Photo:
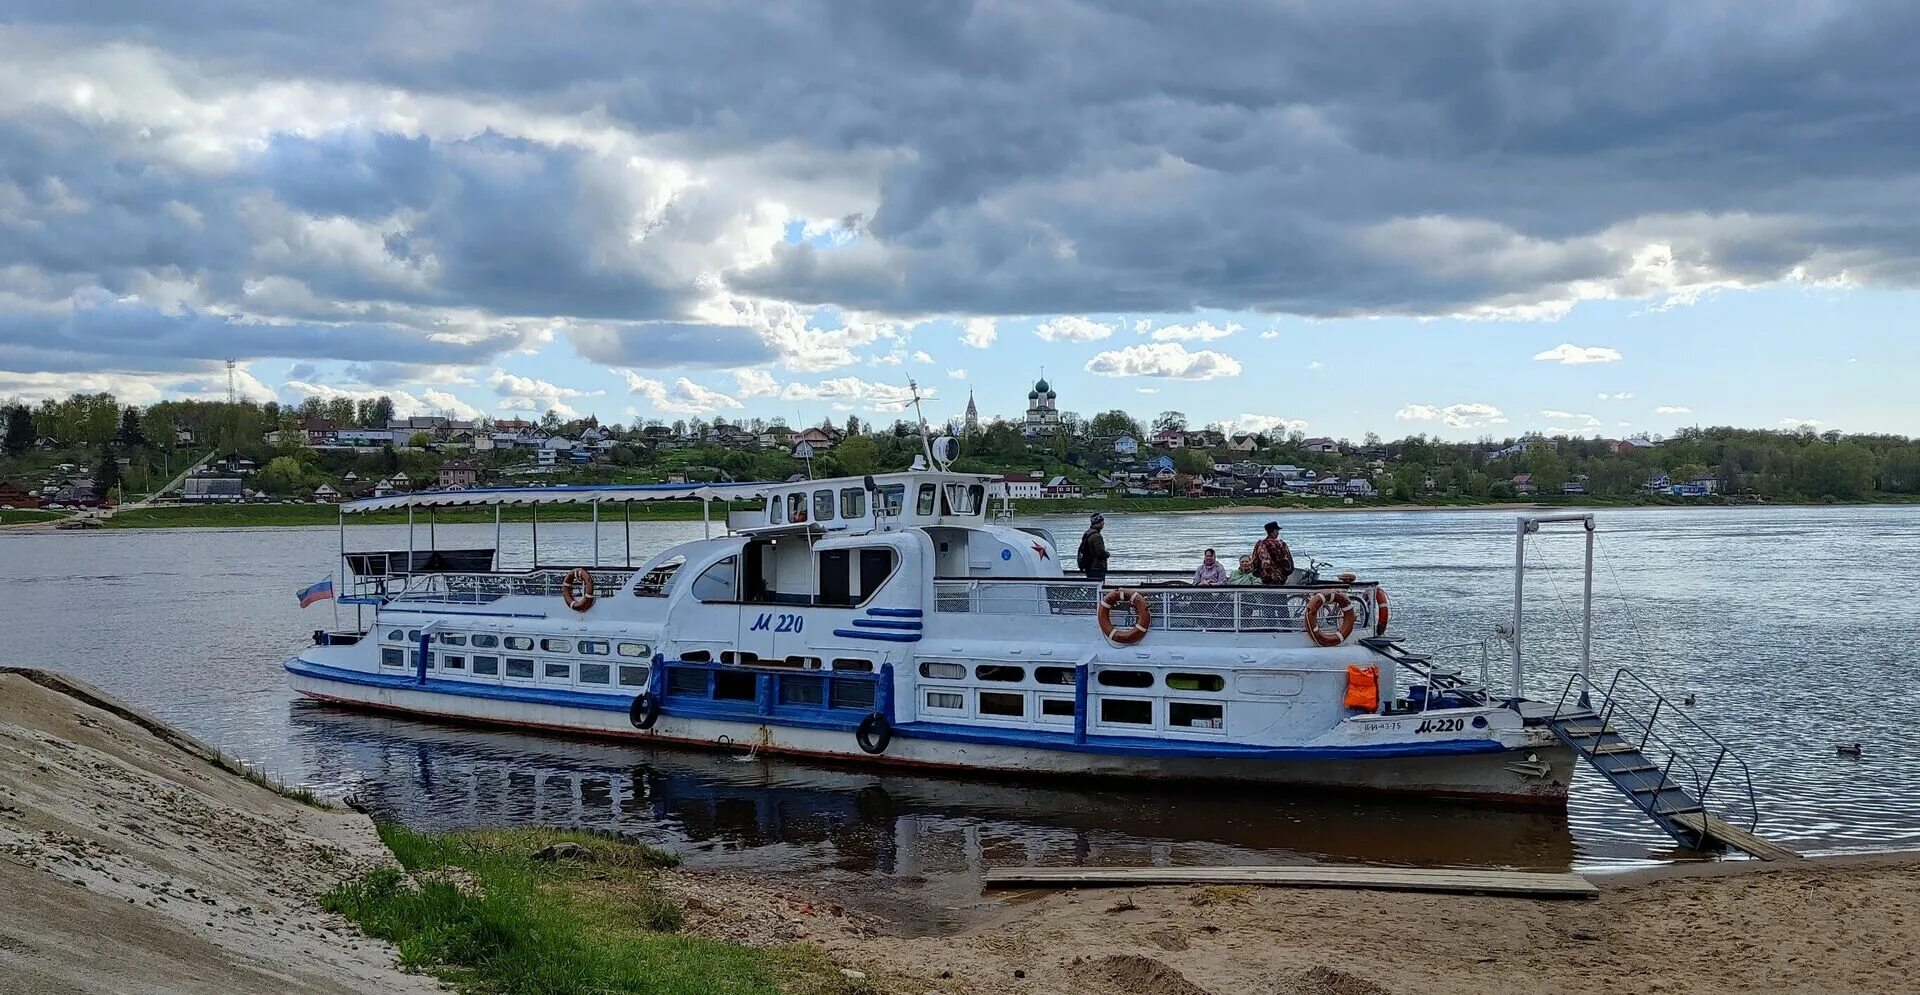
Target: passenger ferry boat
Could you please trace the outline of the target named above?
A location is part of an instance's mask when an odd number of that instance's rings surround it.
[[[1193,587],[1171,576],[1132,575],[1102,584],[1062,571],[1062,548],[1050,533],[993,516],[986,477],[947,471],[939,461],[906,472],[786,483],[477,489],[397,495],[343,505],[341,559],[358,624],[314,633],[314,643],[284,663],[296,690],[313,699],[431,717],[688,746],[969,772],[1375,790],[1564,805],[1575,757],[1542,720],[1543,706],[1519,698],[1518,635],[1510,694],[1490,689],[1483,646],[1478,669],[1448,670],[1389,636],[1389,599],[1376,581],[1297,572],[1286,587]],[[600,511],[645,500],[761,501],[753,510],[730,512],[720,533],[674,546],[637,565],[600,561]],[[527,507],[535,508],[532,569],[503,570],[496,549],[412,549],[416,510],[495,507]],[[590,505],[596,523],[592,563],[540,564],[538,508],[552,504]],[[406,508],[409,550],[347,552],[346,515]]]

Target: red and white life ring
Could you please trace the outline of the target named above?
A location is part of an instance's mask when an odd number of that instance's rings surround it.
[[[1352,598],[1344,591],[1317,592],[1309,598],[1305,610],[1305,627],[1308,634],[1316,644],[1328,647],[1340,645],[1351,635],[1357,622],[1357,615]],[[1320,626],[1320,613],[1330,607],[1338,609],[1340,613],[1337,630],[1330,630]]]
[[[591,574],[586,568],[574,568],[565,575],[562,586],[561,596],[567,607],[577,612],[584,612],[591,608],[596,601],[594,582]]]
[[[1106,637],[1120,645],[1131,645],[1139,642],[1146,636],[1150,628],[1152,618],[1150,609],[1144,596],[1138,592],[1115,588],[1108,592],[1100,603],[1098,610],[1098,620],[1101,630]],[[1127,601],[1135,617],[1135,622],[1131,627],[1117,630],[1112,617],[1113,611],[1122,601]]]

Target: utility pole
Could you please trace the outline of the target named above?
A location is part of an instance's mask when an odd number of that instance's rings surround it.
[[[225,361],[227,376],[227,403],[232,405],[237,403],[235,380],[236,359],[228,357]]]

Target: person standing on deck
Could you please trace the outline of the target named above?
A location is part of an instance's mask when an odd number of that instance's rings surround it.
[[[1107,573],[1109,555],[1103,535],[1104,516],[1097,513],[1091,516],[1089,527],[1083,534],[1077,553],[1077,565],[1086,578],[1103,584]]]
[[[1252,556],[1254,569],[1263,585],[1276,586],[1285,584],[1294,570],[1294,559],[1287,544],[1279,538],[1280,527],[1277,522],[1269,521],[1265,526],[1266,537],[1256,543]]]
[[[1221,586],[1227,583],[1227,575],[1222,565],[1217,561],[1214,548],[1205,549],[1203,562],[1193,575],[1192,583],[1196,586]]]

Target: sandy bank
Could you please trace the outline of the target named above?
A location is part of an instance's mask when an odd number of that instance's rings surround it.
[[[426,992],[441,990],[433,981],[396,971],[391,947],[362,937],[346,920],[319,911],[313,896],[390,858],[366,817],[350,811],[324,811],[286,798],[215,765],[215,751],[78,684],[0,669],[0,924],[0,993],[133,992],[279,993]]]

